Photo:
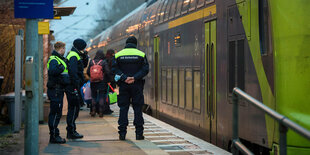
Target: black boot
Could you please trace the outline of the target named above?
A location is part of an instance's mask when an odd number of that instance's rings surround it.
[[[144,140],[144,138],[143,134],[139,135],[136,135],[136,140]]]
[[[48,142],[56,144],[61,144],[66,143],[66,140],[62,138],[59,136],[50,136],[50,141]]]
[[[125,134],[120,134],[119,136],[119,140],[120,140],[124,141],[126,136]]]
[[[68,131],[67,136],[67,138],[70,139],[78,139],[83,138],[83,135],[80,134],[75,131],[73,133],[69,133]]]

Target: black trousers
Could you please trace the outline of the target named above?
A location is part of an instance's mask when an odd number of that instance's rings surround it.
[[[136,82],[132,84],[120,83],[119,88],[118,105],[120,108],[120,113],[118,122],[119,126],[118,128],[119,130],[119,134],[125,134],[127,133],[128,119],[128,112],[130,104],[131,102],[134,112],[134,123],[136,130],[135,132],[137,136],[138,135],[143,134],[144,126],[143,128],[144,120],[142,114],[142,107],[144,103],[143,89],[144,83],[141,81],[136,81]]]
[[[56,88],[52,89],[48,88],[47,93],[48,97],[50,101],[50,111],[49,115],[48,124],[50,132],[50,136],[57,137],[55,136],[59,136],[59,132],[58,125],[62,115],[63,101],[64,93],[64,89],[60,88]]]
[[[76,124],[75,122],[79,114],[79,113],[81,102],[83,102],[82,97],[80,91],[81,90],[78,90],[78,94],[73,94],[74,89],[71,85],[66,88],[66,92],[68,103],[67,121],[67,128],[66,128],[68,133],[72,133],[76,132]]]

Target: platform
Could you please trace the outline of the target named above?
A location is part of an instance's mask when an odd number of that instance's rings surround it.
[[[80,115],[76,122],[78,132],[84,135],[84,139],[72,140],[67,140],[67,144],[49,144],[49,132],[47,123],[39,126],[39,154],[55,154],[59,155],[66,154],[87,154],[92,155],[97,154],[128,155],[132,154],[137,155],[149,154],[154,155],[179,155],[202,154],[211,155],[215,154],[222,155],[231,154],[224,150],[188,134],[161,121],[144,114],[145,124],[145,128],[144,132],[145,140],[141,140],[139,141],[135,140],[135,135],[133,123],[133,112],[131,107],[129,111],[129,124],[126,141],[120,141],[118,138],[117,122],[119,114],[117,105],[112,105],[111,109],[115,111],[112,115],[106,115],[102,118],[97,117],[90,117],[88,109],[84,108],[80,111]],[[64,116],[59,124],[60,134],[64,139],[66,135],[66,119]],[[23,149],[15,153],[13,154],[23,154]]]

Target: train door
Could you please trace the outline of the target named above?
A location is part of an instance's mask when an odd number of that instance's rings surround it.
[[[216,144],[217,127],[217,123],[216,102],[216,21],[214,20],[209,22],[205,23],[205,76],[205,97],[206,107],[205,112],[206,110],[206,115],[205,117],[207,122],[208,130],[209,128],[208,134],[210,139],[208,140],[214,144]]]
[[[155,89],[155,103],[156,107],[155,107],[156,109],[155,116],[158,117],[159,103],[159,44],[160,38],[157,36],[155,36],[154,39],[154,73]]]

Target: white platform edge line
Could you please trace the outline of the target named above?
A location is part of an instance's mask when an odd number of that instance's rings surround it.
[[[171,132],[176,135],[176,136],[181,137],[190,142],[198,146],[203,150],[208,150],[206,151],[211,152],[215,154],[224,155],[228,154],[226,155],[232,154],[228,152],[227,151],[220,148],[201,139],[189,134],[184,132],[181,130],[177,129],[174,127],[166,123],[156,119],[144,113],[143,112],[143,117],[147,118],[150,121],[159,126],[164,127],[165,127],[165,129]]]
[[[170,152],[197,152],[204,151],[209,152],[209,151],[201,149],[183,149],[185,150],[181,149],[183,150],[165,150],[163,151]]]

